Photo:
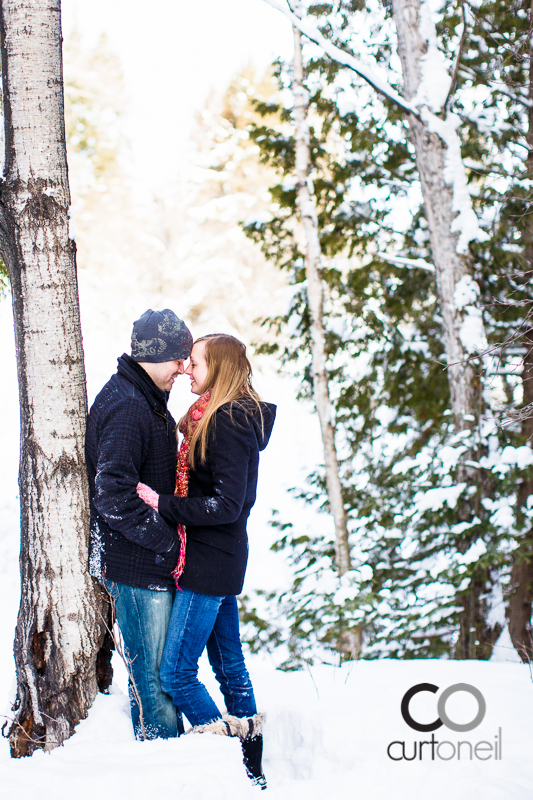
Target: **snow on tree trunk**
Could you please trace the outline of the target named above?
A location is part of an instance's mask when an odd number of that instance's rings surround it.
[[[0,5],[2,75],[6,141],[4,179],[1,189],[0,249],[11,278],[21,414],[20,496],[21,508],[21,599],[15,641],[17,693],[10,736],[13,757],[28,755],[38,748],[49,750],[70,736],[75,725],[85,716],[98,690],[98,670],[97,657],[105,635],[102,598],[87,570],[88,498],[84,456],[86,395],[75,264],[75,243],[69,237],[69,192],[64,129],[60,0],[2,0]]]
[[[456,431],[475,428],[479,424],[480,402],[480,380],[473,363],[468,358],[486,347],[481,311],[477,303],[479,287],[470,274],[466,256],[468,241],[485,238],[473,211],[460,150],[460,141],[456,131],[461,120],[445,108],[450,90],[450,77],[437,46],[437,37],[429,0],[391,0],[404,79],[404,95],[418,110],[418,116],[409,115],[409,122],[428,225],[431,249],[436,272],[437,293],[443,325],[443,335],[453,417]],[[470,591],[459,595],[457,600],[462,606],[459,636],[455,651],[458,658],[487,657],[487,651],[500,629],[488,629],[484,602],[485,580],[481,577],[471,580]],[[457,480],[471,482],[476,477],[466,462],[473,457],[467,450],[459,465]],[[465,519],[470,519],[472,514],[471,503],[466,499],[462,505]],[[464,552],[470,543],[467,537],[457,545]]]
[[[311,168],[308,117],[308,93],[304,85],[300,31],[294,27],[294,52],[292,90],[294,98],[293,118],[295,127],[295,163],[297,183],[298,205],[305,233],[306,255],[305,259],[308,299],[311,325],[313,389],[315,403],[320,422],[323,446],[328,496],[335,526],[337,568],[341,576],[351,569],[351,562],[346,519],[338,463],[326,365],[326,340],[324,322],[324,287],[321,273],[322,261],[317,214],[310,172]]]
[[[437,293],[442,321],[452,409],[456,430],[473,429],[479,424],[480,402],[480,378],[469,358],[486,347],[481,311],[477,303],[479,287],[470,274],[466,256],[468,242],[474,239],[483,240],[487,236],[480,228],[471,203],[457,132],[461,119],[446,109],[451,88],[451,79],[437,45],[437,37],[429,0],[391,0],[404,79],[405,97],[419,112],[408,117],[415,151],[436,274]],[[478,575],[471,580],[469,592],[458,595],[457,600],[462,606],[459,636],[455,649],[458,658],[488,657],[502,626],[489,627],[486,620],[486,604],[484,599],[487,575]],[[457,476],[459,481],[475,482],[475,473],[467,464],[472,455],[467,451],[462,457]],[[467,520],[472,516],[471,502],[464,499],[461,512]],[[464,553],[471,541],[466,537],[456,545]]]
[[[464,225],[471,221],[460,218],[464,213],[456,181],[459,164],[455,163],[461,152],[452,152],[459,145],[451,119],[441,120],[433,115],[445,102],[449,85],[439,72],[443,66],[436,56],[436,36],[427,0],[391,0],[404,79],[405,97],[420,108],[421,118],[409,115],[409,123],[421,185],[433,259],[435,267],[439,309],[443,322],[444,343],[448,370],[452,410],[457,431],[474,426],[479,414],[479,384],[473,364],[465,360],[484,344],[481,314],[475,303],[480,289],[470,275],[465,255]],[[427,94],[434,100],[431,108],[425,105]]]

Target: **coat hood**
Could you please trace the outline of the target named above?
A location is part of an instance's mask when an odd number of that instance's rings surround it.
[[[267,403],[261,403],[263,417],[262,424],[258,410],[252,418],[252,420],[256,433],[260,450],[264,450],[268,443],[271,435],[275,420],[277,408],[275,404]]]
[[[272,403],[261,402],[261,414],[255,403],[248,401],[239,401],[234,403],[231,411],[232,415],[238,409],[246,420],[246,424],[251,425],[255,433],[257,439],[259,450],[264,450],[269,442],[275,420],[277,407]]]

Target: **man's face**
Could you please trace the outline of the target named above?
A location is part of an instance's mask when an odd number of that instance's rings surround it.
[[[171,390],[175,380],[178,375],[184,374],[184,359],[158,363],[142,362],[138,362],[150,376],[158,388],[167,392]]]

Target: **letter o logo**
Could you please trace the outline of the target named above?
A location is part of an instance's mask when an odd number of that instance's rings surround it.
[[[468,732],[480,725],[486,714],[486,702],[481,692],[474,686],[464,683],[458,683],[445,689],[439,699],[437,705],[439,716],[446,727],[456,732]],[[460,724],[453,722],[448,716],[446,712],[446,703],[450,696],[459,691],[467,692],[474,696],[478,703],[478,712],[476,716],[470,723]]]

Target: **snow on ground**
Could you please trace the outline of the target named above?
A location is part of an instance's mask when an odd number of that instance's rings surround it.
[[[266,710],[268,717],[265,733],[265,769],[270,789],[263,796],[286,800],[320,800],[325,797],[377,800],[417,800],[421,798],[467,800],[524,800],[531,796],[531,745],[533,741],[533,686],[527,666],[515,664],[445,661],[360,661],[337,668],[329,666],[315,667],[305,672],[281,673],[252,660],[252,675],[260,708]],[[99,696],[87,720],[80,724],[75,735],[62,748],[21,761],[10,761],[5,743],[0,758],[0,795],[7,800],[18,800],[44,790],[51,800],[88,800],[104,792],[108,797],[136,800],[173,796],[187,800],[251,798],[260,796],[244,775],[237,741],[206,734],[182,737],[178,740],[140,743],[133,740],[125,695],[116,687],[110,697]],[[462,745],[461,760],[431,760],[427,745],[423,760],[392,762],[386,752],[391,741],[405,742],[407,756],[411,756],[414,741],[427,741],[431,736],[412,731],[401,718],[400,705],[404,693],[415,684],[430,682],[442,689],[457,683],[469,683],[481,691],[488,707],[484,721],[472,732],[459,734],[441,727],[435,734],[436,742],[494,742],[501,728],[502,760],[468,760],[469,746]],[[477,713],[477,704],[469,694],[453,695],[446,705],[447,714],[456,722],[469,722]],[[410,708],[414,718],[427,723],[436,718],[436,697],[427,692],[413,700]],[[441,755],[447,759],[452,746],[442,744]],[[213,681],[204,668],[204,677],[211,688]],[[401,752],[395,744],[391,754]]]
[[[286,800],[320,800],[328,796],[344,800],[417,800],[430,796],[435,800],[525,800],[532,795],[533,683],[528,667],[513,662],[516,655],[504,633],[494,662],[420,661],[360,661],[341,667],[323,666],[289,674],[275,670],[267,656],[249,658],[259,708],[268,714],[265,736],[265,769],[270,787],[263,796]],[[98,697],[90,714],[67,743],[50,754],[37,753],[30,759],[11,761],[6,740],[0,740],[0,797],[4,800],[18,800],[44,793],[49,800],[90,800],[103,794],[116,800],[150,800],[170,796],[186,800],[243,800],[259,796],[244,774],[237,741],[209,735],[184,737],[178,740],[140,743],[133,740],[126,693],[126,676],[120,662],[115,664],[115,681],[111,695]],[[327,518],[315,516],[289,496],[286,489],[301,482],[302,475],[316,463],[317,422],[295,400],[292,386],[264,369],[258,380],[264,398],[279,403],[279,417],[273,438],[262,459],[262,483],[250,525],[251,557],[246,589],[282,586],[288,574],[280,556],[268,550],[275,533],[267,525],[273,507],[300,525],[327,525]],[[16,378],[9,302],[0,302],[0,333],[3,343],[3,382],[0,394],[0,417],[3,423],[0,474],[0,711],[8,715],[13,686],[12,642],[18,604],[18,504],[17,500],[18,418]],[[436,733],[436,741],[493,742],[502,728],[502,760],[431,760],[427,745],[423,760],[393,762],[386,753],[391,741],[405,741],[408,757],[415,741],[428,741],[430,735],[416,733],[401,719],[400,704],[406,690],[419,683],[432,683],[439,687],[436,697],[428,692],[414,696],[410,708],[414,718],[426,723],[436,719],[436,701],[444,689],[456,683],[469,683],[482,692],[488,709],[479,728],[461,735],[442,727]],[[471,695],[463,692],[451,696],[445,708],[451,720],[465,723],[474,717],[478,707]],[[108,375],[100,374],[95,354],[125,349],[114,341],[88,348],[89,395],[94,395]],[[191,402],[185,380],[172,400],[177,415]],[[204,660],[201,675],[222,705],[212,674]],[[448,756],[450,745],[445,745],[442,756]]]

